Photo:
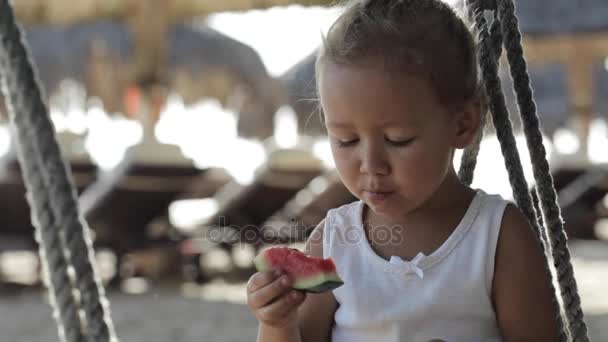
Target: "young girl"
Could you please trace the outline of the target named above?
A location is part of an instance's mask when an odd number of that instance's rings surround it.
[[[320,294],[305,294],[290,289],[290,278],[269,272],[255,273],[247,285],[248,305],[260,322],[258,341],[350,342],[367,341],[463,341],[556,341],[558,328],[544,258],[532,229],[518,209],[498,196],[471,189],[460,182],[452,163],[454,151],[472,143],[480,125],[480,99],[474,41],[465,24],[450,7],[439,0],[373,0],[352,2],[329,31],[317,61],[317,78],[320,100],[337,170],[344,184],[360,200],[330,211],[308,239],[305,250],[309,255],[333,259],[345,283],[335,290]]]

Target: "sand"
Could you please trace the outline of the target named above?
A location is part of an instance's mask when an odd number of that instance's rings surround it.
[[[203,288],[190,288],[185,292],[175,288],[151,288],[144,294],[133,295],[115,292],[108,295],[111,305],[112,317],[121,341],[128,342],[198,342],[202,341],[225,342],[256,341],[257,322],[244,304],[244,283],[229,285],[216,283]],[[571,243],[571,250],[591,339],[595,341],[608,341],[608,294],[604,285],[608,283],[608,245],[599,243]],[[0,294],[0,342],[51,342],[58,341],[57,332],[51,313],[51,309],[40,292],[31,290],[8,294]]]

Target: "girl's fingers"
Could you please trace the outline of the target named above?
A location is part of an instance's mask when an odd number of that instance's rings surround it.
[[[275,299],[290,290],[291,282],[288,276],[284,275],[282,276],[250,293],[249,292],[248,298],[248,302],[251,308],[255,309],[260,308],[267,305]]]
[[[275,280],[279,275],[274,271],[266,271],[264,272],[258,272],[251,276],[248,282],[246,287],[248,294],[252,293],[269,284]]]
[[[306,295],[296,290],[291,290],[272,303],[259,309],[257,312],[259,319],[271,323],[277,323],[286,318],[302,303]]]

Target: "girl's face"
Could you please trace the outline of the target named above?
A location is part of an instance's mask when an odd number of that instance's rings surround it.
[[[473,140],[479,121],[479,112],[462,110],[459,114],[449,110],[441,104],[430,82],[421,77],[409,76],[392,77],[388,72],[379,68],[347,66],[328,62],[322,64],[319,76],[319,90],[331,147],[337,170],[345,186],[357,197],[365,202],[374,212],[398,219],[422,205],[433,195],[449,175],[456,178],[451,159],[454,148],[463,148]]]

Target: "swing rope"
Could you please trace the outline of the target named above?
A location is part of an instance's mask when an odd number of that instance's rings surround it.
[[[76,342],[85,341],[105,342],[116,339],[109,315],[109,310],[103,287],[93,267],[94,253],[88,227],[80,215],[69,169],[64,163],[46,105],[42,99],[41,88],[10,4],[7,0],[0,0],[0,69],[2,73],[2,86],[7,105],[11,127],[16,143],[28,200],[32,213],[32,222],[36,229],[36,237],[39,243],[39,251],[45,270],[45,281],[48,286],[59,335],[62,341]],[[81,316],[79,310],[85,311]]]
[[[569,252],[560,209],[557,202],[557,196],[544,147],[535,102],[534,104],[529,78],[521,44],[521,34],[518,29],[518,25],[514,5],[511,1],[501,1],[498,9],[498,13],[502,28],[511,74],[516,92],[518,105],[522,114],[522,122],[531,159],[537,162],[532,164],[534,177],[537,184],[537,190],[544,220],[547,226],[547,234],[549,238],[554,265],[556,269],[559,282],[571,332],[576,340],[584,335],[587,340],[587,328],[585,324],[576,282]]]
[[[537,215],[535,211],[531,197],[528,191],[528,186],[524,174],[512,129],[511,123],[502,92],[500,81],[497,73],[498,69],[497,57],[489,50],[489,45],[485,19],[482,14],[475,14],[476,25],[478,26],[480,38],[480,64],[482,67],[482,76],[484,87],[489,99],[489,106],[490,110],[493,115],[493,121],[500,144],[510,182],[512,186],[515,199],[519,207],[533,227],[537,237],[541,243],[541,247],[544,251],[546,248],[540,226],[536,219]],[[563,321],[555,297],[554,301],[560,333],[560,335],[565,333],[563,327]],[[552,293],[556,293],[552,283],[550,285]],[[566,341],[566,337],[562,335],[559,340]]]
[[[474,141],[470,146],[465,149],[461,159],[460,169],[458,175],[463,184],[471,185],[474,175],[474,171],[476,166],[477,158],[480,149],[480,145],[483,138],[483,134],[486,123],[488,107],[486,100],[485,91],[482,86],[481,92],[485,95],[481,99],[482,103],[480,103],[482,116],[481,117],[480,129],[478,131]],[[492,23],[491,30],[491,41],[493,45],[494,56],[498,59],[500,55],[502,47],[502,38],[499,24],[496,20]]]
[[[467,4],[469,12],[473,15],[480,42],[479,59],[485,93],[489,100],[489,107],[500,144],[509,178],[517,204],[527,218],[536,233],[543,251],[548,250],[547,258],[553,260],[565,313],[566,325],[556,298],[554,300],[560,332],[560,341],[585,341],[589,340],[575,280],[562,219],[552,178],[547,160],[535,104],[533,100],[529,77],[521,43],[521,36],[512,0],[481,1],[475,0]],[[503,36],[512,78],[532,164],[534,177],[537,184],[537,190],[530,195],[512,130],[512,126],[498,75],[498,59],[502,52],[502,41]],[[475,142],[469,151],[465,151],[461,165],[466,168],[476,164],[470,160],[476,158],[479,148]],[[489,34],[484,14],[487,10],[493,13],[492,27]],[[459,173],[464,181],[472,180],[472,170],[461,169]],[[543,222],[547,223],[548,229],[545,229]],[[552,270],[547,263],[547,271]],[[498,24],[501,30],[498,34]],[[555,289],[551,286],[554,294]]]

